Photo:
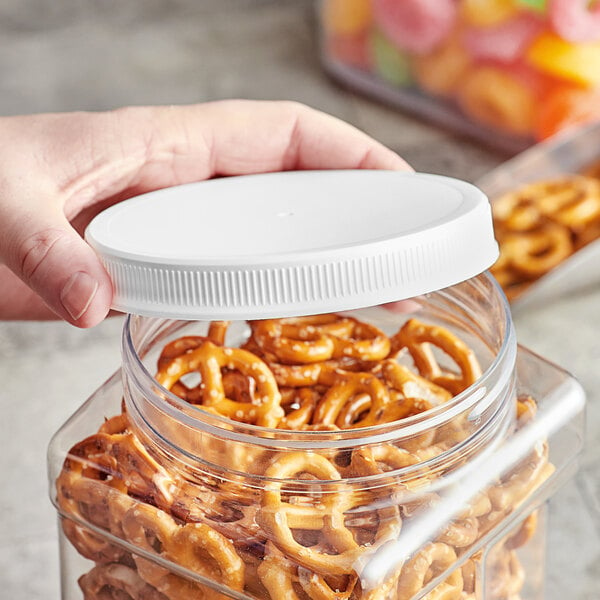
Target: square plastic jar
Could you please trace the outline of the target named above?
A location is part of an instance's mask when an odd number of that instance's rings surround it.
[[[62,600],[181,600],[190,598],[399,600],[426,599],[542,600],[546,502],[572,472],[581,446],[584,397],[580,386],[566,372],[517,346],[507,302],[494,279],[484,272],[442,289],[405,297],[397,291],[397,301],[367,307],[280,317],[198,320],[129,315],[122,336],[122,368],[93,394],[54,437],[49,450],[50,493],[60,520]],[[247,191],[257,182],[264,202],[270,182],[285,196],[280,176],[241,181]],[[373,177],[399,181],[450,182],[418,175],[384,174]],[[122,281],[116,297],[131,304],[132,288]],[[325,174],[338,184],[353,174]],[[178,304],[171,286],[171,306]],[[91,235],[98,248],[100,235]]]
[[[423,117],[509,151],[517,151],[574,124],[600,118],[600,11],[579,0],[322,0],[319,13],[322,61],[329,74],[347,85]]]

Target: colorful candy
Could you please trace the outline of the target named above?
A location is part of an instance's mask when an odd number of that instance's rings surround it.
[[[369,26],[371,19],[371,9],[370,0],[328,0],[323,4],[322,13],[323,22],[328,31],[344,36],[356,34],[364,30]]]
[[[398,48],[420,54],[432,51],[450,32],[455,24],[456,14],[456,5],[454,0],[373,0],[373,9],[374,19],[381,30]]]
[[[371,37],[371,42],[372,58],[375,71],[381,78],[395,85],[401,86],[406,84],[411,80],[410,69],[410,63],[407,55],[396,47],[382,34],[376,30]]]
[[[497,25],[484,28],[467,28],[463,35],[464,44],[474,58],[485,60],[497,60],[503,62],[512,62],[522,55],[543,27],[543,21],[531,14],[521,14],[516,17]]]
[[[398,92],[397,100],[411,110],[422,97],[413,91],[424,92],[440,98],[438,105],[428,103],[433,118],[460,126],[460,117],[486,126],[481,133],[487,137],[490,129],[528,140],[543,139],[572,124],[600,119],[600,0],[324,0],[325,51],[330,58],[370,73]],[[365,79],[365,89],[378,94],[370,79]],[[467,124],[465,130],[477,131]],[[362,81],[358,72],[355,82]],[[357,50],[364,43],[362,53]]]
[[[600,119],[600,90],[575,88],[567,89],[560,87],[545,96],[544,102],[540,104],[537,116],[536,131],[535,131],[537,139],[545,139],[561,131],[574,126],[591,122]]]
[[[473,116],[480,122],[497,129],[519,135],[527,135],[532,133],[536,105],[535,98],[529,89],[509,73],[494,67],[484,66],[473,70],[465,76],[459,89],[459,103],[468,114]]]
[[[559,36],[568,41],[575,42],[587,42],[600,41],[600,2],[585,0],[549,0],[549,15],[550,21],[554,30]]]
[[[543,71],[552,75],[569,81],[587,86],[595,86],[600,84],[600,42],[581,44],[574,44],[566,41],[554,34],[544,33],[535,40],[529,49],[527,57],[531,64]]]
[[[472,26],[481,27],[486,27],[500,24],[514,17],[518,10],[513,0],[462,0],[461,5],[461,14],[467,24]]]

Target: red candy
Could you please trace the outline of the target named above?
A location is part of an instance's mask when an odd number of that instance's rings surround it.
[[[529,14],[523,14],[515,18],[494,26],[483,28],[467,28],[463,35],[463,41],[467,49],[474,58],[485,60],[493,60],[506,63],[512,62],[521,56],[530,43],[543,27],[543,22],[536,16]]]
[[[397,48],[420,54],[424,54],[431,51],[448,36],[453,27],[457,14],[457,8],[454,0],[373,0],[373,12],[375,21],[381,30]]]
[[[571,42],[587,42],[600,40],[600,2],[595,2],[592,4],[587,0],[549,0],[549,16],[551,24],[555,32],[561,37]]]
[[[568,88],[561,86],[545,96],[544,102],[540,104],[537,117],[536,138],[540,140],[545,139],[567,128],[592,122],[600,119],[600,90],[576,88]]]

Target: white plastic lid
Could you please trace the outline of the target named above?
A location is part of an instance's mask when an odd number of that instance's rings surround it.
[[[184,319],[251,319],[314,314],[359,308],[408,298],[453,285],[483,272],[498,256],[489,202],[483,193],[470,184],[442,176],[389,171],[344,170],[340,171],[300,171],[222,178],[154,191],[114,205],[100,214],[89,224],[85,238],[100,256],[115,286],[113,308],[129,313]]]

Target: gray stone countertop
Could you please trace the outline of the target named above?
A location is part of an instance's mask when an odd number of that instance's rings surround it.
[[[6,0],[0,7],[0,114],[76,110],[101,110],[129,104],[178,104],[232,97],[297,100],[346,119],[402,154],[416,169],[473,180],[504,161],[504,156],[352,93],[333,83],[322,71],[317,50],[311,1],[153,0],[86,2],[82,0]],[[120,365],[119,341],[122,318],[116,317],[91,330],[81,331],[62,323],[0,323],[0,430],[1,466],[4,484],[0,488],[0,598],[31,600],[60,598],[56,517],[48,499],[45,454],[50,437],[78,406]],[[578,475],[563,488],[551,503],[547,585],[544,599],[597,600],[600,595],[600,432],[600,289],[595,289],[516,315],[518,341],[576,374],[588,393],[587,442]]]

